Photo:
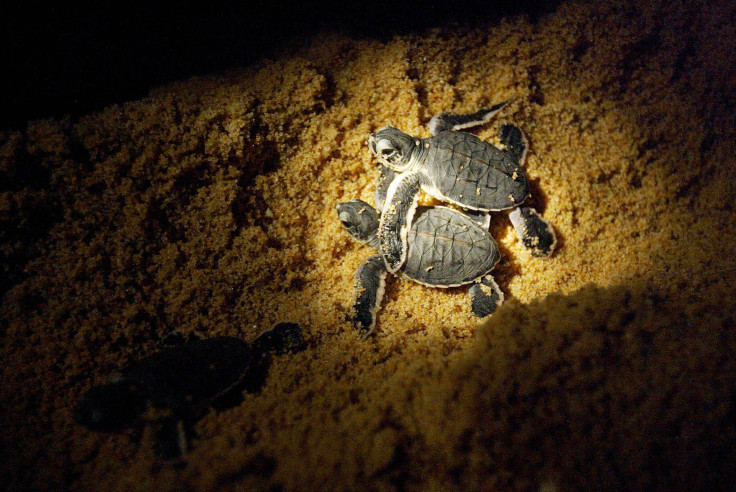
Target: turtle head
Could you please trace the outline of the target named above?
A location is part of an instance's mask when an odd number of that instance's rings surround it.
[[[368,138],[368,142],[371,152],[375,155],[381,163],[395,171],[399,172],[403,172],[409,169],[413,162],[412,156],[420,144],[420,140],[392,127],[388,126],[382,128]]]
[[[301,326],[296,323],[290,322],[279,322],[270,329],[262,334],[253,342],[252,346],[255,351],[262,355],[269,353],[277,355],[282,355],[288,353],[297,353],[305,349],[306,345],[303,338]]]
[[[380,219],[376,209],[364,201],[357,199],[353,199],[349,201],[337,204],[337,208],[338,216],[343,226],[351,236],[360,242],[369,244],[375,241]]]

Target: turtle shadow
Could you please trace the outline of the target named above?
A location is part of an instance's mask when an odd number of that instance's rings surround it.
[[[244,401],[243,392],[259,393],[266,381],[273,356],[300,352],[306,348],[300,326],[294,323],[281,322],[260,335],[251,344],[234,337],[221,337],[201,338],[196,335],[171,334],[162,340],[161,349],[132,363],[121,371],[121,377],[108,383],[91,387],[81,398],[75,411],[75,421],[93,431],[118,432],[127,428],[151,424],[157,437],[155,445],[158,457],[168,461],[182,460],[187,451],[188,444],[195,435],[193,426],[212,409],[218,412],[237,406]]]

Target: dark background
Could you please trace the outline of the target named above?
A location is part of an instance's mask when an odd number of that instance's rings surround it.
[[[525,13],[533,20],[550,11],[557,2],[538,0],[464,0],[428,1],[319,2],[314,0],[292,3],[252,0],[239,3],[202,2],[195,5],[173,7],[132,2],[107,2],[96,8],[76,6],[74,2],[60,2],[51,6],[0,7],[0,26],[4,49],[2,56],[4,94],[0,119],[0,129],[24,128],[27,120],[70,114],[74,117],[115,103],[144,97],[150,88],[169,82],[250,64],[260,58],[269,56],[283,44],[325,30],[338,31],[357,37],[389,38],[395,34],[420,31],[433,26],[450,26],[455,22],[472,25],[496,20],[506,15]]]

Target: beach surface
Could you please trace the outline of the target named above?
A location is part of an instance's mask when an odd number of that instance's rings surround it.
[[[149,96],[82,117],[30,122],[25,130],[0,132],[0,261],[2,265],[0,339],[1,482],[9,489],[137,490],[526,490],[707,489],[732,483],[736,456],[736,336],[735,328],[736,221],[733,204],[736,176],[736,47],[733,2],[683,2],[598,4],[571,1],[533,23],[522,16],[474,27],[450,26],[386,40],[357,40],[330,32],[242,70],[182,81],[152,90]],[[377,163],[365,144],[369,134],[388,124],[425,138],[430,117],[441,111],[471,112],[509,99],[495,120],[472,131],[495,144],[500,123],[521,126],[530,141],[526,167],[532,190],[531,202],[554,227],[559,243],[550,259],[534,258],[522,247],[505,213],[494,213],[490,226],[503,258],[492,273],[507,299],[487,321],[472,317],[466,288],[433,289],[399,278],[389,279],[374,335],[363,341],[348,320],[356,268],[374,251],[350,239],[337,218],[335,204],[355,197],[373,203]],[[274,359],[264,387],[233,408],[210,412],[198,422],[184,465],[158,460],[151,426],[140,425],[119,433],[95,433],[74,422],[74,406],[87,389],[155,349],[170,332],[237,336],[249,342],[281,320],[302,326],[308,349]]]

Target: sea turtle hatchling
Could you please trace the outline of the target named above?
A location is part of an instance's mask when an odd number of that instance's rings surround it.
[[[473,219],[460,211],[440,206],[428,207],[418,207],[413,215],[408,234],[408,245],[406,257],[400,270],[404,277],[431,287],[447,288],[473,283],[469,290],[473,314],[480,317],[490,315],[503,301],[503,294],[489,273],[499,260],[500,254],[496,243],[488,231]],[[354,323],[362,335],[366,336],[374,330],[376,314],[384,292],[387,269],[383,256],[378,254],[365,259],[355,274],[356,295],[352,315]],[[357,198],[337,205],[338,217],[349,234],[358,241],[379,248],[379,241],[377,235],[380,219],[379,212],[367,203]]]
[[[78,422],[92,430],[101,431],[118,431],[130,426],[145,412],[148,421],[156,426],[158,451],[161,458],[176,459],[186,453],[187,446],[187,430],[212,407],[225,408],[236,405],[244,390],[251,392],[259,390],[265,379],[272,354],[294,353],[304,349],[300,326],[294,323],[279,323],[249,344],[236,337],[224,336],[208,338],[178,339],[170,346],[139,360],[122,370],[120,375],[107,384],[95,386],[88,390],[77,405],[75,417]],[[171,345],[173,336],[165,340]]]
[[[501,150],[469,133],[457,131],[488,122],[507,102],[503,102],[488,109],[465,115],[442,113],[432,118],[428,126],[433,137],[421,139],[389,126],[380,129],[368,139],[369,148],[382,165],[376,192],[376,204],[383,207],[378,235],[380,252],[385,256],[388,269],[393,272],[401,268],[407,254],[407,236],[420,189],[438,199],[461,207],[485,222],[489,211],[510,210],[509,216],[524,246],[530,249],[532,255],[540,257],[550,256],[556,244],[554,231],[536,210],[528,206],[520,206],[529,196],[529,187],[523,167],[527,149],[526,139],[520,129],[513,125],[507,124],[501,126],[500,139],[505,150]]]

